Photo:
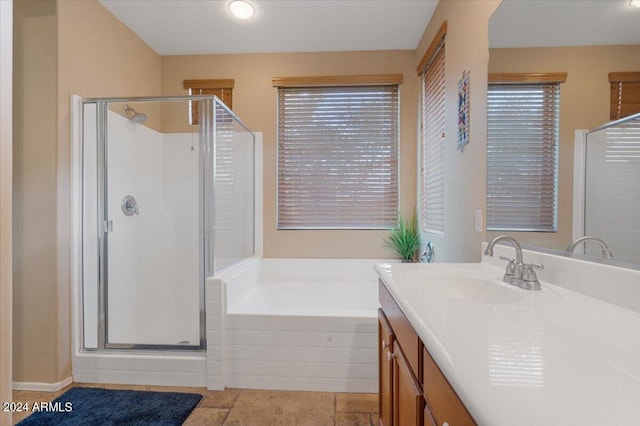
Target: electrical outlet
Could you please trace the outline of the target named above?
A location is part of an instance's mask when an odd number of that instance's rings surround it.
[[[481,210],[475,210],[475,231],[478,232],[482,232],[483,230],[483,211]]]

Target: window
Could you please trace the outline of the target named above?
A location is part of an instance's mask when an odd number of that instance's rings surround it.
[[[201,79],[199,80],[183,80],[183,87],[188,90],[188,95],[215,95],[230,109],[232,109],[232,93],[234,85],[234,79]],[[199,102],[190,102],[189,123],[193,125],[198,125]]]
[[[488,123],[487,182],[487,230],[524,231],[557,231],[557,183],[559,127],[560,82],[566,81],[566,73],[551,74],[491,74],[489,78],[487,119]]]
[[[445,138],[445,47],[446,21],[429,48],[418,69],[422,78],[420,156],[420,222],[422,231],[442,235],[444,234],[445,214],[444,150]]]
[[[278,229],[388,229],[397,226],[398,199],[399,85],[403,75],[373,76],[275,78],[272,83],[278,87]]]
[[[611,87],[610,118],[612,120],[620,119],[636,113],[640,113],[640,72],[613,72],[608,74]]]

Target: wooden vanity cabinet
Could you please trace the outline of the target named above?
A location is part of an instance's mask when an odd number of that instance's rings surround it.
[[[383,314],[381,309],[378,310],[379,348],[379,413],[380,425],[385,426],[393,426],[393,402],[392,398],[393,392],[393,355],[392,350],[394,341],[394,337],[391,328]]]
[[[475,422],[453,390],[413,328],[381,280],[379,286],[379,295],[381,308],[378,313],[379,323],[379,394],[380,426],[474,426]]]
[[[423,348],[423,381],[424,397],[437,425],[442,425],[447,423],[451,426],[472,426],[476,424],[473,419],[430,355],[424,346]]]
[[[392,398],[393,402],[393,425],[421,425],[424,406],[424,402],[421,388],[409,366],[409,365],[399,345],[395,345],[393,353],[393,394]]]

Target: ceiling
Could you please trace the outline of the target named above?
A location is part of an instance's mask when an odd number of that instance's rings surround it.
[[[232,16],[228,10],[228,0],[99,0],[103,5],[161,55],[245,53],[300,52],[371,50],[416,49],[437,4],[437,0],[250,0],[256,9],[254,17],[248,20],[241,20]]]
[[[529,47],[576,46],[630,44],[640,44],[640,8],[631,7],[628,0],[504,0],[491,18],[489,28],[489,39],[490,47]]]

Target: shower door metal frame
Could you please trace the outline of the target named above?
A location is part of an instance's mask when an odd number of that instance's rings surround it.
[[[207,277],[215,271],[214,265],[211,223],[210,219],[214,217],[214,203],[206,194],[213,196],[213,177],[215,173],[215,121],[216,103],[232,116],[235,121],[248,131],[251,132],[234,113],[216,97],[203,95],[205,96],[107,98],[87,98],[82,100],[82,104],[91,103],[96,104],[97,116],[97,137],[98,147],[97,151],[98,195],[98,257],[99,261],[98,294],[98,348],[85,350],[99,351],[104,350],[151,350],[204,351],[206,347],[205,283]],[[108,216],[108,143],[107,120],[108,105],[112,103],[131,102],[152,102],[195,101],[201,101],[199,112],[199,189],[199,345],[139,344],[112,343],[108,341],[108,253],[109,235],[111,224]]]

